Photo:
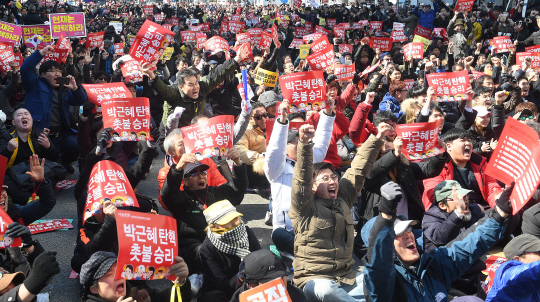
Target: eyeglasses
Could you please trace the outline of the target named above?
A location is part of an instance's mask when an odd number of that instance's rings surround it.
[[[48,70],[47,72],[53,73],[54,75],[54,73],[59,74],[63,73],[62,72],[62,71],[58,69],[56,70]]]
[[[268,114],[266,113],[261,115],[255,116],[253,116],[254,119],[259,120],[263,119],[263,118],[267,119],[268,118]]]
[[[201,175],[202,176],[203,176],[207,175],[207,171],[205,170],[203,171],[196,171],[191,173],[186,176],[186,178],[190,178]]]
[[[290,144],[297,144],[298,143],[298,139],[295,139],[291,141]]]
[[[400,237],[404,235],[406,233],[410,233],[412,232],[412,228],[410,226],[408,227],[404,230],[405,231],[397,234],[396,233],[396,237]]]
[[[321,180],[325,182],[328,182],[331,178],[333,181],[337,181],[338,179],[338,175],[334,174],[330,176],[326,175],[322,177],[317,179],[317,180]]]
[[[530,120],[534,119],[534,116],[523,116],[519,117],[520,122],[521,121],[524,121],[528,119]]]

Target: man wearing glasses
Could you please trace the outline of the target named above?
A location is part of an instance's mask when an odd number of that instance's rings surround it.
[[[69,80],[68,84],[59,84],[57,79],[62,76],[62,72],[60,64],[53,60],[49,60],[40,65],[38,75],[34,72],[35,68],[46,55],[53,54],[55,51],[51,45],[44,48],[35,52],[24,61],[21,67],[21,74],[23,86],[26,93],[25,102],[25,108],[29,111],[33,118],[34,126],[41,129],[45,128],[50,129],[49,138],[58,149],[62,150],[61,159],[61,163],[68,171],[68,173],[73,173],[74,169],[70,164],[78,158],[79,153],[77,141],[77,136],[72,129],[75,125],[69,125],[69,106],[82,106],[87,100],[87,96],[84,90],[76,84],[75,78],[71,75],[67,76]]]

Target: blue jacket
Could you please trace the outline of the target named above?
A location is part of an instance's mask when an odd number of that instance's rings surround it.
[[[388,91],[379,105],[379,111],[389,111],[393,112],[396,116],[398,118],[399,118],[404,114],[401,110],[399,101],[394,98]]]
[[[53,102],[53,88],[45,78],[35,74],[34,70],[36,66],[43,58],[39,51],[36,51],[24,61],[21,67],[21,77],[24,89],[26,93],[25,100],[25,107],[30,113],[33,119],[34,127],[39,128],[49,128],[50,118],[50,114],[52,110]],[[61,107],[64,109],[61,115],[64,128],[69,129],[69,106],[82,106],[87,100],[87,96],[85,91],[79,85],[77,90],[73,91],[67,91],[58,90]]]
[[[514,301],[527,302],[540,301],[540,261],[532,262],[534,263],[525,264],[519,261],[513,260],[502,264],[497,270],[493,281],[493,285],[485,301]]]
[[[368,248],[366,265],[364,271],[364,290],[366,301],[431,301],[447,302],[449,285],[461,276],[472,264],[489,250],[503,235],[505,224],[500,224],[504,220],[493,210],[489,215],[482,219],[463,236],[460,241],[454,241],[450,247],[440,247],[428,253],[422,253],[419,261],[415,264],[416,272],[404,266],[398,258],[394,256],[394,241],[395,235],[393,227],[394,220],[386,220],[380,215],[372,219],[362,228],[361,235]]]
[[[432,9],[426,13],[424,11],[420,12],[417,5],[415,8],[414,13],[419,19],[418,24],[422,26],[430,29],[434,29],[434,25],[433,24],[435,20],[436,16],[436,14],[439,10],[439,9],[438,5],[437,1],[433,2],[433,9]]]

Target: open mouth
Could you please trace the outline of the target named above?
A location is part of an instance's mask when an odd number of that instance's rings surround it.
[[[331,198],[336,198],[336,188],[334,187],[329,187],[328,189],[328,193]]]
[[[0,206],[4,211],[6,209],[5,204],[5,200],[0,200]]]
[[[471,147],[469,146],[465,146],[464,153],[463,151],[464,155],[465,156],[470,156],[471,154]]]
[[[406,245],[406,247],[407,249],[412,251],[416,251],[416,247],[414,242],[410,242],[410,243]]]
[[[23,126],[27,126],[28,124],[28,120],[24,119],[21,121],[21,123]]]
[[[198,97],[198,93],[200,92],[197,91],[195,92],[193,92],[193,96],[196,97]]]
[[[125,292],[125,285],[123,281],[122,283],[121,283],[117,286],[116,291],[117,293],[121,293]]]
[[[201,189],[205,188],[205,184],[206,185],[204,181],[200,181],[198,184],[199,188],[201,188]]]

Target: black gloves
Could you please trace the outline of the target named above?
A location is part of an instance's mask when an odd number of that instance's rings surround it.
[[[358,74],[356,74],[355,72],[354,77],[352,81],[354,85],[356,85],[360,82],[361,78]]]
[[[43,289],[51,282],[53,277],[60,272],[59,264],[56,259],[56,252],[52,252],[44,252],[37,257],[34,261],[32,268],[28,276],[23,283],[26,288],[31,294],[36,295]]]
[[[9,224],[7,228],[8,229],[5,235],[5,236],[9,237],[14,238],[20,237],[24,246],[29,246],[33,245],[33,241],[32,239],[30,230],[25,226],[24,226],[17,222],[12,222],[14,223]]]
[[[399,185],[393,182],[388,182],[381,187],[381,200],[378,206],[378,211],[392,216],[396,215],[396,211],[398,203],[402,197],[402,193],[401,189]]]
[[[110,128],[106,128],[101,131],[99,139],[97,145],[97,152],[100,153],[105,153],[108,142],[112,138],[110,134],[113,130],[109,127]]]
[[[333,74],[331,74],[327,76],[326,83],[329,84],[337,79],[337,77]]]
[[[83,106],[82,116],[85,117],[89,117],[92,112],[92,108],[93,109],[95,108],[95,104],[91,102],[87,101],[89,102],[85,102]]]
[[[500,208],[499,209],[506,213],[510,215],[513,213],[512,206],[510,198],[510,196],[513,190],[515,183],[516,182],[513,182],[504,190],[496,201],[496,205]]]
[[[155,142],[160,136],[159,126],[152,123],[150,133],[154,140]]]

